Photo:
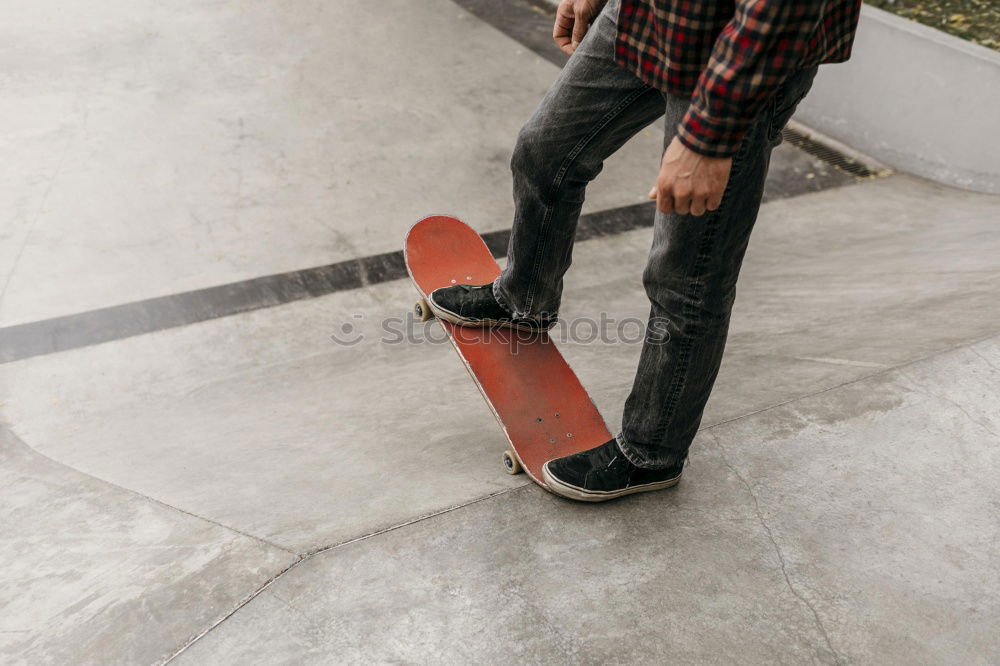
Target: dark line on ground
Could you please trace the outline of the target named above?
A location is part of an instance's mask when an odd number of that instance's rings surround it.
[[[554,9],[544,0],[504,0],[500,2],[496,0],[452,0],[458,5],[473,15],[524,46],[538,55],[561,68],[570,58],[556,46],[552,38],[552,24],[555,14]]]
[[[407,276],[402,250],[338,262],[322,266],[267,276],[17,325],[0,328],[0,363],[7,363],[42,355],[65,351],[280,305],[402,278]],[[582,241],[652,225],[654,204],[650,202],[581,216],[577,238]],[[501,230],[486,233],[482,236],[495,257],[505,257],[510,231]]]

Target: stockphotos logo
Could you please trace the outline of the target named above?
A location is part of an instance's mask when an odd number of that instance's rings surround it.
[[[535,343],[549,344],[553,342],[569,345],[607,345],[664,344],[670,340],[670,322],[667,318],[655,317],[646,322],[636,317],[617,319],[603,312],[598,318],[582,317],[561,321],[546,334],[501,327],[451,327],[458,342],[497,342],[516,346]],[[363,314],[355,314],[340,324],[330,338],[336,345],[351,347],[373,339],[381,345],[443,344],[448,341],[448,334],[440,323],[434,320],[422,321],[411,312],[404,317],[389,317],[373,321]]]

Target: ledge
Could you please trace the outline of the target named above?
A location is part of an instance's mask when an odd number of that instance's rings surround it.
[[[873,7],[864,5],[852,59],[844,64],[822,66],[812,91],[801,105],[795,117],[812,128],[863,151],[897,169],[913,173],[942,183],[983,192],[1000,193],[1000,112],[1000,53]]]

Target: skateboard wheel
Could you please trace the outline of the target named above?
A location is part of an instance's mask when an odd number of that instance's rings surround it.
[[[414,315],[422,322],[427,321],[432,317],[432,313],[425,299],[421,299],[414,304]]]
[[[513,452],[514,451],[508,450],[503,453],[503,463],[505,470],[508,474],[514,475],[519,474],[522,470],[521,466]]]

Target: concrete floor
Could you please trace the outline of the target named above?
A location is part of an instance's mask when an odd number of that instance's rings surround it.
[[[1000,314],[997,310],[1000,198],[954,190],[904,175],[856,183],[787,145],[779,150],[743,276],[727,355],[685,478],[676,490],[595,507],[566,503],[500,470],[503,436],[436,327],[405,320],[413,288],[402,279],[0,366],[0,663],[131,663],[576,662],[993,663],[1000,652],[1000,413]],[[57,3],[45,0],[3,14],[0,47],[5,62],[0,117],[12,158],[0,164],[0,328],[127,302],[399,249],[406,226],[429,211],[453,211],[484,231],[504,228],[510,216],[508,160],[513,136],[555,74],[558,66],[448,0],[376,3],[180,2]],[[567,320],[603,312],[619,321],[648,312],[639,277],[651,231],[640,229],[578,244],[565,298]],[[633,375],[638,345],[566,342],[562,348],[614,430]],[[652,128],[612,159],[588,198],[587,211],[641,203],[663,136]],[[334,344],[345,323],[364,338],[352,346]],[[402,343],[383,331],[386,323],[407,333]]]

